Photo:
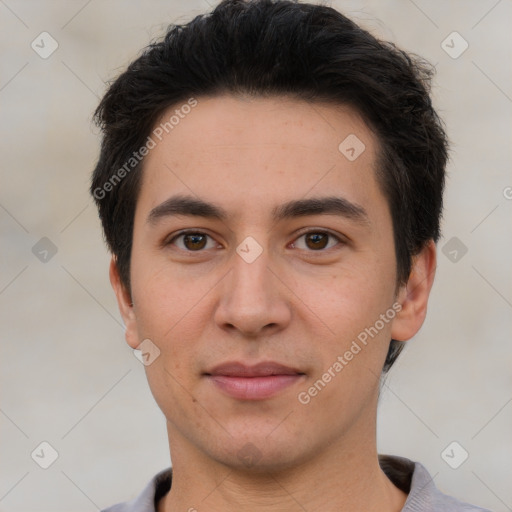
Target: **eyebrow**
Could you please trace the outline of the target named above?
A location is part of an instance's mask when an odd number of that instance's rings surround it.
[[[314,215],[337,215],[362,224],[369,224],[369,216],[363,207],[342,197],[336,196],[327,196],[289,201],[272,209],[272,217],[275,222],[286,219]],[[160,219],[171,216],[194,216],[223,221],[228,220],[228,212],[221,207],[191,196],[183,195],[176,195],[169,198],[159,205],[152,209],[146,221],[151,224],[156,224]]]

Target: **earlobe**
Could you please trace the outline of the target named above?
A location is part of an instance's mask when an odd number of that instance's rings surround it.
[[[393,339],[400,341],[406,341],[413,337],[420,329],[424,321],[426,314],[429,295],[433,284],[437,264],[436,253],[436,247],[434,241],[430,240],[420,252],[414,257],[411,272],[408,280],[406,284],[402,286],[398,294],[397,300],[401,305],[401,310],[394,319],[391,334]]]
[[[116,259],[112,257],[109,270],[109,275],[111,284],[117,298],[118,306],[126,328],[125,333],[126,340],[130,347],[137,348],[139,344],[136,318],[130,293],[122,281],[119,272]]]

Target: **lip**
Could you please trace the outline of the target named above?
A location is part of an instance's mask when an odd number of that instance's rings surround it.
[[[277,375],[289,375],[304,374],[300,370],[295,368],[271,361],[266,361],[253,365],[248,365],[241,362],[232,361],[221,364],[206,372],[207,375],[237,377],[263,377]]]
[[[228,395],[234,398],[246,400],[261,400],[269,398],[275,395],[284,389],[303,379],[305,374],[298,369],[290,367],[274,362],[262,362],[255,365],[248,365],[238,362],[228,362],[215,367],[203,375],[219,389]]]

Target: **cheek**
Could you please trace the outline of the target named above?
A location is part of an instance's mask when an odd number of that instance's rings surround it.
[[[217,275],[200,275],[196,272],[180,272],[158,257],[151,259],[151,255],[145,255],[133,260],[132,282],[133,299],[136,306],[137,328],[139,340],[149,338],[160,349],[160,356],[153,365],[146,367],[148,379],[151,387],[156,386],[160,388],[167,386],[173,388],[176,383],[171,376],[183,383],[193,380],[198,368],[197,356],[203,351],[204,331],[211,319],[211,299],[214,287],[218,280]]]
[[[341,409],[351,401],[364,396],[371,397],[378,380],[389,345],[392,322],[395,312],[392,308],[394,296],[394,281],[383,274],[370,269],[379,267],[375,264],[362,267],[355,266],[338,274],[331,273],[325,287],[311,292],[311,286],[307,297],[319,320],[318,324],[329,326],[322,341],[315,349],[318,359],[321,363],[313,380],[315,382],[324,375],[326,380],[332,380],[333,384],[328,384],[329,391],[323,394],[319,403],[334,399]],[[308,287],[304,286],[302,294],[307,293]],[[332,375],[324,374],[330,370]]]
[[[322,293],[309,294],[310,301],[316,301],[315,310],[319,318],[319,323],[329,327],[326,335],[319,339],[313,352],[318,364],[306,387],[301,390],[311,398],[310,410],[323,417],[334,416],[342,418],[347,417],[348,411],[360,410],[373,405],[378,388],[379,379],[389,345],[392,319],[387,317],[385,322],[380,317],[390,310],[394,315],[392,287],[381,281],[376,285],[377,281],[373,279],[368,280],[354,274],[350,278],[348,274],[330,279],[330,285]]]
[[[151,364],[145,368],[149,386],[156,401],[163,410],[174,410],[185,417],[189,408],[193,405],[190,393],[186,393],[183,389],[193,389],[197,363],[195,359],[198,351],[205,320],[204,315],[200,317],[203,305],[201,299],[207,291],[207,284],[188,280],[188,284],[175,273],[171,275],[168,265],[154,264],[142,267],[135,263],[132,284],[134,301],[136,305],[137,327],[139,339],[150,339],[160,350],[159,357]]]
[[[132,258],[132,273],[131,271],[133,299],[136,306],[137,323],[138,331],[141,336],[153,337],[157,340],[164,341],[182,328],[197,305],[210,287],[208,278],[191,278],[190,274],[184,275],[172,269],[168,262],[162,257],[155,258],[152,254],[139,253],[136,257]]]
[[[327,326],[333,338],[346,340],[355,336],[366,327],[373,325],[380,315],[392,306],[394,286],[390,279],[386,279],[386,273],[378,271],[377,263],[368,264],[346,266],[338,272],[331,272],[320,279],[309,279],[298,277],[296,294],[303,299],[304,303],[315,313],[319,320]]]

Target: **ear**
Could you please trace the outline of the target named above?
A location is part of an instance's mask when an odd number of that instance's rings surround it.
[[[129,292],[121,280],[117,264],[115,257],[112,257],[109,270],[109,275],[111,284],[117,299],[119,309],[125,325],[125,337],[129,346],[135,349],[139,346],[137,323],[132,300]]]
[[[420,252],[414,257],[411,272],[409,277],[407,283],[402,286],[398,292],[397,301],[401,305],[401,309],[394,319],[391,332],[391,338],[400,341],[406,341],[413,337],[419,330],[423,323],[426,315],[428,299],[434,279],[437,264],[436,251],[436,247],[434,241],[430,240]]]

